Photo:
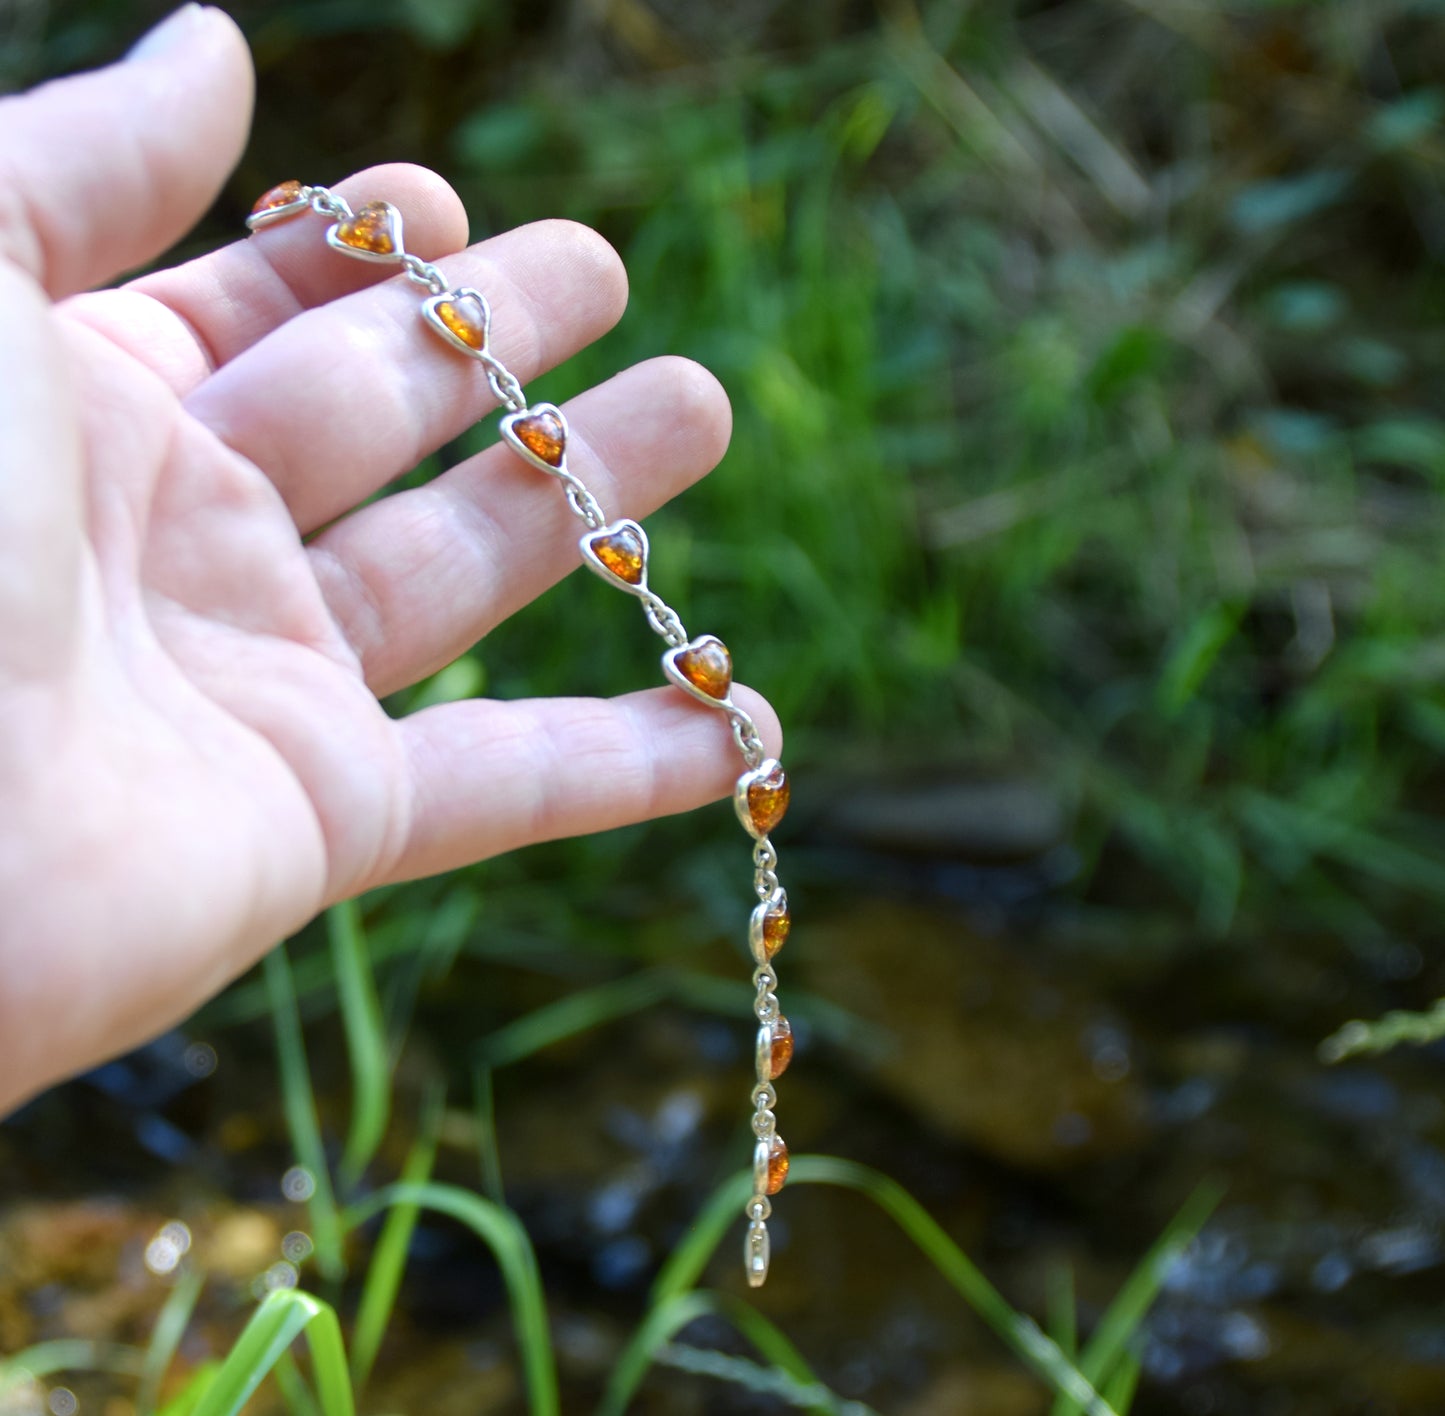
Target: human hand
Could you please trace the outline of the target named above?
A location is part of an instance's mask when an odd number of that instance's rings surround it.
[[[377,699],[432,673],[575,566],[578,527],[551,483],[503,447],[480,454],[424,486],[354,509],[492,406],[482,369],[426,330],[402,276],[329,250],[314,219],[279,224],[212,254],[106,292],[76,294],[156,256],[202,214],[241,152],[249,122],[253,78],[243,37],[220,11],[187,7],[117,65],[0,102],[0,871],[0,1114],[54,1080],[144,1040],[182,1017],[327,904],[382,883],[441,871],[522,845],[689,809],[727,793],[737,772],[727,721],[666,686],[612,700],[467,701],[389,720]],[[419,168],[388,165],[336,186],[354,204],[385,197],[404,211],[408,247],[490,297],[497,353],[525,381],[600,336],[622,313],[626,280],[616,255],[599,236],[570,222],[541,222],[469,247],[461,202],[441,179]],[[685,359],[638,365],[569,404],[569,460],[612,515],[642,516],[708,470],[727,445],[730,410],[715,379]],[[777,721],[746,689],[734,691],[776,752]]]

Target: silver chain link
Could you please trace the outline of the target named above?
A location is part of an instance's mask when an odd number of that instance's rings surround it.
[[[335,220],[348,220],[354,216],[354,212],[346,200],[323,186],[305,186],[302,190],[305,197],[310,203],[313,211],[320,215],[330,217]]]
[[[645,618],[649,626],[672,648],[680,647],[688,642],[688,634],[676,612],[655,594],[648,592],[643,598]]]
[[[596,500],[579,478],[569,472],[564,472],[559,476],[566,486],[566,498],[569,508],[582,519],[589,529],[596,530],[606,525],[606,518]]]
[[[754,887],[759,900],[781,906],[786,905],[786,894],[782,889],[777,873],[778,855],[767,837],[755,843],[753,854],[755,868]]]
[[[483,351],[479,357],[486,370],[488,384],[494,396],[509,412],[521,412],[527,408],[527,401],[520,381],[495,356]]]
[[[734,739],[743,758],[749,768],[756,770],[766,758],[766,749],[755,722],[747,712],[733,705],[729,712]]]
[[[437,266],[410,253],[404,253],[402,261],[407,277],[415,283],[426,287],[433,296],[440,295],[448,290],[449,282]]]

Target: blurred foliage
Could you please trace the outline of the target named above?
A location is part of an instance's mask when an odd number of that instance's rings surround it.
[[[202,245],[231,231],[252,193],[287,173],[328,180],[383,157],[426,161],[454,180],[480,233],[559,213],[598,225],[624,252],[632,280],[631,310],[618,330],[534,388],[556,399],[659,351],[692,354],[724,379],[737,412],[733,449],[719,474],[656,519],[655,572],[689,621],[730,638],[743,671],[782,711],[795,764],[946,762],[1048,776],[1077,812],[1077,841],[1095,866],[1143,863],[1178,931],[1322,929],[1364,947],[1412,927],[1445,896],[1440,757],[1445,741],[1445,583],[1437,572],[1445,441],[1441,407],[1445,31],[1436,0],[1140,5],[1111,0],[978,7],[967,3],[704,7],[626,0],[508,6],[496,0],[237,0],[261,73],[255,141]],[[500,693],[619,691],[650,680],[650,649],[621,602],[573,579],[481,645],[458,685]],[[91,3],[13,6],[4,53],[11,83],[105,57],[131,38],[148,6]],[[554,857],[564,873],[612,872],[619,847]],[[672,851],[656,832],[630,836],[637,849]]]

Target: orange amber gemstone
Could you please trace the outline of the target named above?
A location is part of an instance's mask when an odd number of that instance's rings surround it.
[[[628,527],[623,527],[618,531],[591,541],[591,546],[598,560],[613,574],[628,584],[636,586],[642,583],[644,571],[644,550],[642,541],[637,532]]]
[[[434,307],[436,315],[451,333],[461,342],[471,348],[479,351],[485,348],[487,332],[482,311],[474,299],[438,301]]]
[[[792,1059],[794,1047],[792,1027],[787,1018],[780,1015],[772,1023],[771,1036],[769,1078],[775,1080],[785,1072]],[[786,1171],[786,1158],[783,1166]]]
[[[553,467],[561,467],[565,445],[565,432],[560,418],[550,411],[515,420],[510,427],[518,440],[542,461]]]
[[[256,202],[250,214],[255,215],[299,202],[304,199],[304,186],[299,180],[287,180],[266,191]]]
[[[764,915],[762,932],[765,951],[769,961],[781,950],[789,935],[791,926],[790,915],[786,905],[769,911]]]
[[[766,1194],[771,1195],[777,1194],[783,1187],[787,1177],[790,1165],[788,1148],[781,1138],[775,1134],[770,1142],[767,1175]]]
[[[727,696],[731,684],[732,664],[730,653],[720,640],[710,637],[682,651],[676,658],[677,669],[692,685],[711,698],[722,700]]]
[[[399,248],[394,209],[383,200],[365,204],[352,217],[338,222],[335,238],[344,245],[378,255],[395,255]]]
[[[759,835],[766,836],[781,820],[785,814],[790,800],[790,787],[787,776],[779,764],[775,766],[768,776],[750,783],[747,790],[747,804],[754,827]]]

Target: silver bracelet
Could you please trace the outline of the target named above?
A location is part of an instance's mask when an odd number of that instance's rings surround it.
[[[661,666],[667,679],[700,702],[726,714],[745,767],[733,794],[738,819],[753,839],[754,886],[759,902],[751,914],[748,937],[754,963],[755,1013],[758,1021],[753,1108],[752,1194],[746,1205],[745,1268],[750,1286],[761,1287],[769,1273],[771,1197],[782,1188],[789,1170],[788,1148],[777,1131],[775,1082],[787,1068],[793,1053],[793,1032],[779,1005],[774,957],[786,942],[791,924],[787,896],[777,875],[778,855],[768,836],[787,811],[791,786],[779,761],[767,757],[753,718],[731,700],[732,660],[726,645],[712,634],[690,638],[676,612],[647,586],[648,537],[639,522],[624,518],[609,523],[597,501],[567,465],[568,427],[562,411],[550,403],[529,404],[519,381],[489,349],[491,311],[484,294],[470,287],[453,288],[436,265],[404,251],[402,214],[388,202],[373,201],[356,210],[329,189],[288,180],[264,193],[246,220],[252,231],[310,210],[329,219],[326,243],[346,256],[401,266],[407,278],[429,291],[421,306],[422,317],[451,347],[482,363],[491,392],[506,410],[499,426],[504,440],[529,464],[559,481],[568,506],[587,528],[578,543],[583,562],[607,583],[639,598],[647,625],[667,643]]]

